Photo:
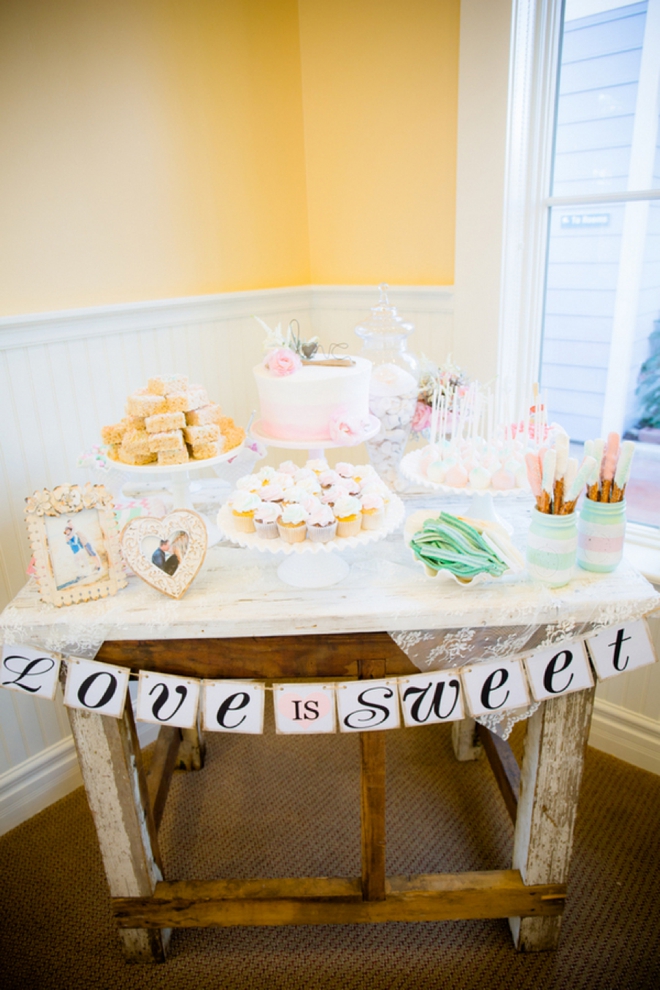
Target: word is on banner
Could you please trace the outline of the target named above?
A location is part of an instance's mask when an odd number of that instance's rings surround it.
[[[30,647],[10,644],[5,644],[2,648],[2,659],[0,667],[0,686],[13,690],[23,692],[34,697],[41,697],[54,700],[58,680],[60,661],[47,653]]]
[[[415,675],[399,679],[398,686],[405,727],[459,720],[464,719],[464,710],[460,678],[457,670],[445,670],[422,675]]]
[[[262,734],[264,730],[264,710],[265,686],[263,682],[255,681],[221,680],[213,681],[205,680],[203,684],[202,721],[204,729],[211,731]]]
[[[383,679],[345,682],[337,686],[337,701],[339,712],[340,731],[345,732],[357,732],[398,728],[400,724],[397,683],[397,679]]]
[[[184,678],[152,672],[140,671],[139,676],[137,703],[137,720],[146,722],[163,724],[183,728],[193,728],[196,724],[200,685],[200,680],[192,678]]]
[[[461,675],[466,694],[467,703],[472,717],[482,716],[497,711],[503,711],[525,706],[529,704],[529,697],[526,681],[521,662],[517,660],[504,660],[488,663],[483,663],[461,668]]]
[[[331,733],[336,732],[335,689],[333,684],[278,684],[273,686],[273,691],[276,731],[283,734],[298,734]]]
[[[611,627],[595,635],[589,635],[587,642],[589,652],[600,680],[607,679],[627,671],[647,666],[656,660],[654,648],[650,638],[650,633],[645,619],[640,621],[617,627]]]
[[[85,709],[100,714],[121,718],[123,714],[130,672],[128,668],[112,666],[94,661],[70,657],[67,661],[67,675],[64,702],[67,707]]]
[[[594,682],[586,652],[584,641],[562,642],[542,650],[524,659],[525,666],[532,694],[535,701],[541,701],[554,697],[583,690],[592,687]]]

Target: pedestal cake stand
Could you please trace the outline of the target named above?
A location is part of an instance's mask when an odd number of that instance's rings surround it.
[[[172,492],[174,509],[182,508],[193,509],[190,491],[191,475],[196,475],[202,468],[210,468],[229,461],[236,457],[243,447],[242,443],[226,452],[215,457],[202,460],[193,460],[177,465],[128,465],[121,462],[109,460],[108,465],[111,470],[127,475],[138,476],[141,480],[148,481],[158,479],[163,482],[168,482]]]

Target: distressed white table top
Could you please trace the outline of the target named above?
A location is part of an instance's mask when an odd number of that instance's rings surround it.
[[[580,623],[611,625],[636,619],[660,607],[660,597],[651,586],[626,560],[611,575],[594,575],[576,568],[574,580],[563,589],[551,590],[531,581],[526,575],[509,576],[474,587],[461,587],[447,578],[428,578],[405,545],[400,530],[381,542],[345,553],[352,571],[338,586],[306,591],[285,586],[277,576],[278,556],[224,545],[212,547],[197,578],[182,600],[172,601],[132,576],[128,587],[113,598],[57,608],[40,602],[35,582],[29,582],[0,616],[0,634],[5,642],[34,643],[43,648],[92,656],[104,640],[167,639],[210,637],[264,636],[363,631],[396,631]],[[512,500],[509,510],[518,528],[518,543],[529,512],[528,501]],[[410,500],[410,511],[420,508],[420,500]]]

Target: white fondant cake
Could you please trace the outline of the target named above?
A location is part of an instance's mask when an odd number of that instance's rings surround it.
[[[342,417],[359,422],[366,421],[369,416],[369,388],[372,364],[364,358],[355,357],[353,366],[343,367],[307,364],[291,374],[278,376],[263,365],[258,365],[253,369],[259,392],[261,427],[264,434],[274,438],[296,441],[331,441],[331,421]]]

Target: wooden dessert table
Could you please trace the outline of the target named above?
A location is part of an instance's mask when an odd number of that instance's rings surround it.
[[[198,732],[162,727],[148,775],[144,772],[130,704],[121,720],[69,708],[85,788],[96,826],[115,915],[125,953],[130,959],[163,960],[172,927],[383,922],[508,917],[516,948],[528,951],[556,947],[565,898],[578,796],[592,709],[592,689],[547,701],[529,718],[524,760],[519,770],[507,745],[471,720],[453,724],[454,750],[459,761],[477,758],[483,747],[490,759],[516,829],[510,870],[410,876],[385,876],[385,731],[360,732],[362,869],[359,877],[179,881],[163,876],[158,831],[173,767],[202,768],[204,743]],[[300,590],[281,585],[275,574],[277,560],[267,554],[225,546],[212,547],[198,578],[181,601],[170,601],[135,579],[115,599],[58,609],[40,604],[35,588],[29,584],[3,614],[0,625],[7,641],[57,643],[103,642],[96,659],[133,668],[205,678],[305,679],[370,678],[419,672],[386,631],[511,627],[526,623],[616,621],[654,609],[658,600],[650,585],[624,562],[618,573],[604,578],[582,575],[566,589],[550,593],[523,578],[468,589],[426,578],[397,533],[364,553],[354,552],[351,575],[335,588]]]

